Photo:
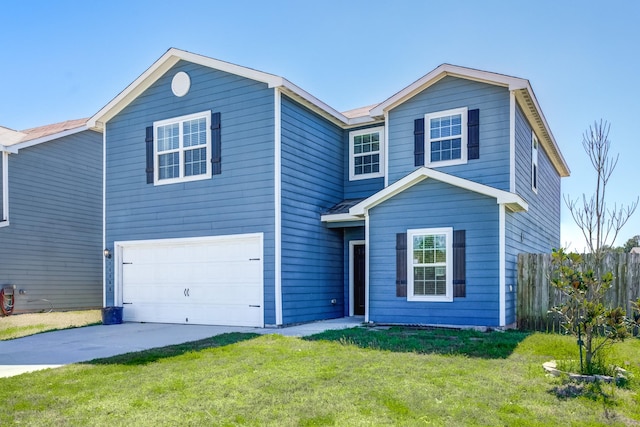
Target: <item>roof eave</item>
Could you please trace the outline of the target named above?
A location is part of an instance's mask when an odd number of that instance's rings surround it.
[[[516,99],[520,105],[530,125],[537,131],[536,133],[545,151],[549,156],[550,160],[561,177],[568,177],[570,174],[570,170],[566,161],[563,156],[538,103],[537,99],[530,85],[515,92]]]
[[[378,205],[422,181],[426,179],[431,178],[461,188],[491,197],[495,198],[498,204],[507,206],[512,212],[527,211],[529,206],[521,197],[516,194],[512,193],[452,175],[447,174],[430,168],[422,167],[366,199],[354,206],[349,211],[349,215],[354,216],[362,216],[370,209]]]
[[[427,74],[381,103],[370,111],[371,117],[381,116],[387,111],[409,99],[428,87],[447,76],[452,76],[486,83],[505,87],[511,90],[515,90],[523,88],[528,85],[528,81],[520,78],[474,69],[447,64],[442,64]]]
[[[179,61],[183,60],[227,72],[261,82],[265,83],[270,87],[282,86],[284,78],[256,70],[174,48],[171,48],[155,62],[143,73],[99,111],[89,119],[88,124],[91,129],[102,129],[106,123],[153,84],[165,73]]]
[[[329,223],[336,222],[343,222],[360,221],[363,219],[361,216],[357,216],[346,213],[342,213],[340,214],[331,214],[321,215],[321,222],[325,222]]]
[[[18,153],[19,150],[30,147],[47,142],[64,137],[79,133],[90,129],[89,124],[66,130],[38,138],[15,144],[9,147],[8,152],[13,153]]]

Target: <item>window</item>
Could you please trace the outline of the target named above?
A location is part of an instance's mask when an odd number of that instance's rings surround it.
[[[154,147],[155,153],[154,158],[156,174],[154,183],[158,185],[211,178],[211,112],[204,112],[161,121],[154,123]]]
[[[538,189],[538,154],[539,144],[536,135],[532,131],[532,139],[531,162],[531,180],[532,190],[537,193]]]
[[[425,136],[427,165],[443,166],[467,163],[467,108],[460,108],[425,115]]]
[[[437,228],[435,229],[428,229],[408,230],[407,234],[409,247],[408,254],[408,285],[407,300],[412,301],[453,301],[453,228]]]
[[[350,162],[349,169],[350,167],[349,180],[355,180],[364,179],[384,176],[384,127],[376,127],[350,132],[349,137]]]

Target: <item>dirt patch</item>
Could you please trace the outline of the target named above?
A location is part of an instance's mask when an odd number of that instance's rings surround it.
[[[0,340],[20,337],[50,330],[71,328],[84,326],[101,322],[101,310],[84,310],[82,311],[56,312],[46,313],[34,313],[20,314],[4,317],[0,317]]]

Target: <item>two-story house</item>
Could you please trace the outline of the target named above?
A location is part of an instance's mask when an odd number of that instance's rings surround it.
[[[379,104],[341,113],[284,78],[172,48],[90,120],[88,125],[104,133],[105,249],[104,305],[124,306],[124,320],[256,326],[284,325],[361,314],[367,322],[408,324],[507,326],[515,322],[516,257],[519,252],[546,252],[560,245],[560,179],[570,172],[527,80],[444,64]]]

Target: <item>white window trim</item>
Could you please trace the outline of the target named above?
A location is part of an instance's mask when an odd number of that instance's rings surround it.
[[[424,122],[425,148],[425,165],[437,167],[463,164],[467,163],[468,154],[467,150],[468,134],[467,124],[468,114],[468,107],[463,107],[461,108],[435,112],[426,114]],[[430,120],[433,119],[445,116],[455,115],[456,114],[461,114],[461,157],[462,158],[442,161],[431,161],[431,143]]]
[[[0,209],[0,228],[4,227],[9,226],[9,196],[8,167],[8,163],[9,153],[3,151],[1,153],[2,171],[2,188],[0,188],[1,192],[2,202],[2,209]]]
[[[538,163],[539,149],[539,143],[538,139],[532,130],[531,149],[531,187],[534,193],[538,194],[539,180],[539,167]]]
[[[449,227],[443,228],[411,229],[407,231],[407,301],[432,302],[453,302],[453,228]],[[419,235],[433,235],[436,234],[444,234],[446,239],[446,294],[438,296],[418,296],[414,295],[413,251],[413,237]]]
[[[154,122],[153,124],[154,130],[154,185],[162,185],[202,180],[211,178],[212,174],[212,169],[211,158],[212,154],[211,125],[211,111],[201,112]],[[184,176],[184,154],[182,125],[186,121],[205,117],[206,121],[206,173],[192,176]],[[179,137],[180,141],[178,150],[180,154],[179,167],[180,176],[177,178],[163,179],[159,179],[159,165],[158,140],[157,127],[175,123],[180,123]]]
[[[385,160],[385,126],[380,126],[353,131],[349,133],[349,180],[351,181],[367,179],[381,177],[385,176],[384,170]],[[357,136],[373,133],[378,132],[380,133],[378,155],[379,153],[379,172],[366,174],[356,175],[354,171],[355,164],[354,139]],[[371,153],[367,153],[362,155],[373,154]]]

